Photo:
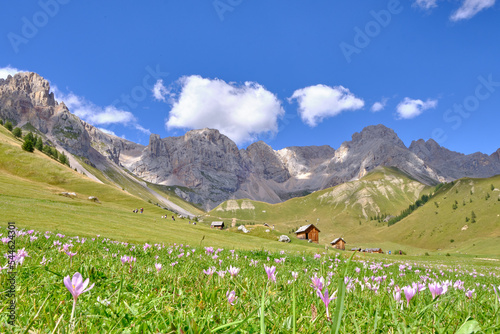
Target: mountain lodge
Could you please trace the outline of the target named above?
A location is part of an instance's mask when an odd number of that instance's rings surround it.
[[[333,248],[341,250],[345,250],[345,245],[346,243],[344,239],[342,238],[336,238],[329,244],[331,244]]]
[[[224,222],[222,221],[215,221],[211,223],[211,228],[216,228],[222,230],[224,227]]]
[[[320,230],[316,228],[313,224],[311,224],[300,227],[295,233],[299,239],[311,240],[312,242],[319,243],[319,234]]]

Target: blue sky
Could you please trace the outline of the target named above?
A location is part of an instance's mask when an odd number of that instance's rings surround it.
[[[419,138],[433,138],[447,148],[464,153],[482,152],[490,154],[500,148],[500,5],[494,0],[343,1],[247,0],[78,1],[64,0],[0,1],[0,77],[21,69],[36,72],[50,81],[58,99],[65,101],[72,111],[88,122],[132,141],[147,144],[150,132],[164,137],[183,134],[191,128],[216,127],[243,147],[256,140],[263,140],[276,149],[291,146],[318,145],[328,144],[335,148],[368,125],[381,123],[394,129],[406,145]]]

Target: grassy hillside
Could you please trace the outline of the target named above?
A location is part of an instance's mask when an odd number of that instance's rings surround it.
[[[275,225],[277,231],[294,236],[291,232],[299,226],[312,223],[320,229],[320,244],[326,244],[336,237],[342,236],[347,242],[347,248],[358,247],[380,247],[384,250],[403,250],[409,253],[417,253],[422,254],[426,252],[481,254],[491,256],[500,256],[500,190],[500,176],[488,179],[464,179],[445,185],[439,189],[431,200],[404,219],[389,228],[386,222],[371,218],[375,216],[397,215],[424,194],[431,194],[435,188],[422,185],[396,169],[388,168],[378,168],[360,180],[350,182],[303,197],[276,204],[270,204],[248,200],[230,200],[222,204],[210,212],[208,219],[223,219],[229,221],[235,217],[238,224],[263,224]],[[471,223],[472,210],[477,217],[475,223]],[[467,224],[468,230],[461,230]],[[468,216],[469,222],[465,221]]]
[[[66,234],[92,237],[98,234],[111,238],[133,242],[156,242],[211,245],[244,249],[257,249],[264,248],[272,250],[282,249],[284,245],[273,240],[224,231],[213,230],[203,224],[194,225],[188,224],[188,220],[179,219],[175,221],[159,218],[163,215],[172,213],[112,185],[98,183],[38,152],[30,153],[21,150],[21,142],[12,136],[4,127],[0,126],[0,209],[5,227],[8,221],[14,221],[19,228],[56,231]],[[295,243],[287,246],[288,249],[301,251],[318,249],[316,245]],[[61,195],[62,192],[75,192],[77,196],[72,198]],[[134,214],[132,210],[141,207],[145,209],[144,214]],[[97,197],[100,203],[88,200],[89,195]]]
[[[465,178],[446,185],[438,191],[435,197],[408,217],[392,226],[382,233],[385,237],[406,244],[438,251],[446,249],[452,252],[459,252],[477,254],[495,254],[500,255],[500,175],[495,177],[486,179],[473,179]],[[476,217],[473,221],[473,212]]]
[[[383,240],[376,236],[377,232],[386,228],[386,223],[370,220],[374,216],[395,215],[419,198],[422,194],[430,192],[434,188],[427,187],[404,174],[398,170],[391,168],[377,168],[362,179],[350,182],[331,188],[316,192],[304,197],[295,198],[279,204],[271,204],[248,200],[230,200],[223,203],[209,213],[208,219],[224,219],[229,221],[233,218],[237,219],[238,224],[259,224],[266,223],[274,226],[281,233],[289,233],[293,238],[293,231],[298,227],[305,224],[314,223],[320,230],[320,244],[326,244],[335,238],[341,236],[347,239],[348,247],[360,246],[365,247],[400,247],[400,245]]]

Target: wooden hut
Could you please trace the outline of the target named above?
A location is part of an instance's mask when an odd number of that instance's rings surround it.
[[[333,248],[341,250],[345,250],[345,245],[346,243],[344,239],[342,238],[336,238],[329,244],[331,244]]]
[[[222,230],[224,227],[224,222],[222,221],[215,221],[211,223],[211,228],[216,228]]]
[[[316,228],[313,224],[311,224],[300,227],[295,233],[299,239],[311,240],[312,242],[319,243],[319,234],[320,230]]]

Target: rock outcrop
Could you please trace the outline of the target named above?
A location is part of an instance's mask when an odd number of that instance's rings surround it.
[[[94,166],[103,170],[111,165],[118,170],[120,165],[125,167],[143,180],[163,185],[176,186],[175,193],[182,198],[201,205],[206,209],[211,209],[227,199],[246,198],[274,203],[360,178],[380,166],[395,167],[424,184],[433,184],[465,177],[489,177],[500,173],[500,149],[490,156],[480,153],[466,155],[448,150],[432,140],[415,140],[408,149],[394,131],[382,125],[369,126],[352,136],[352,140],[344,142],[337,150],[327,146],[289,147],[276,151],[262,141],[254,143],[245,149],[239,149],[235,143],[217,130],[205,129],[188,131],[184,136],[163,138],[153,133],[146,147],[106,133],[93,126],[82,121],[63,104],[56,101],[47,81],[37,74],[26,72],[0,80],[0,118],[10,120],[18,126],[31,126],[71,154],[85,158]]]
[[[479,152],[468,155],[451,151],[439,145],[438,143],[431,139],[426,142],[421,139],[411,143],[409,150],[414,153],[436,171],[440,175],[444,177],[446,181],[449,181],[464,177],[472,177],[477,178],[490,177],[494,175],[500,174],[500,162],[498,158],[498,151],[491,156]]]

